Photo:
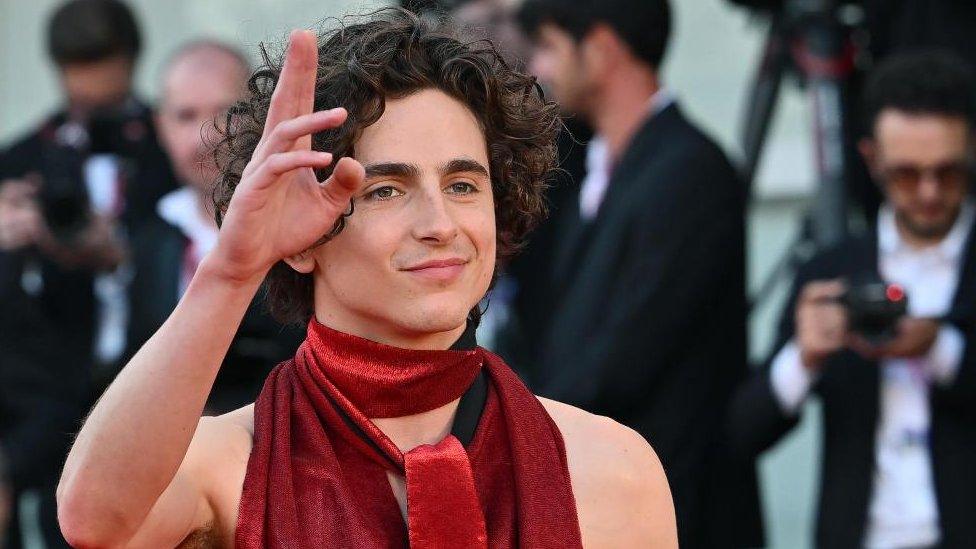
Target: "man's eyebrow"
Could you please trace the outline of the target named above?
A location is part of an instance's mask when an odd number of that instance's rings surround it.
[[[382,163],[370,164],[365,167],[365,177],[368,179],[376,177],[390,177],[419,178],[420,170],[416,165],[412,164],[397,162],[386,162]]]
[[[469,158],[457,158],[448,162],[441,166],[440,171],[442,175],[464,172],[479,174],[485,177],[489,177],[488,169],[481,163]]]

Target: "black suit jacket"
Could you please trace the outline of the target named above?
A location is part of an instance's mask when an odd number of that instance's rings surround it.
[[[18,280],[0,280],[0,387],[0,452],[8,468],[0,473],[8,476],[15,492],[30,488],[38,488],[51,480],[51,472],[60,470],[72,434],[78,429],[77,421],[82,415],[87,385],[75,383],[79,376],[79,364],[61,352],[57,339],[33,298],[22,290]],[[1,254],[0,259],[0,276],[21,272],[25,256],[21,254]]]
[[[865,533],[875,460],[875,435],[879,418],[880,388],[879,367],[849,350],[833,355],[825,364],[814,390],[823,403],[824,440],[816,542],[819,547],[860,547]],[[976,538],[976,402],[976,350],[974,343],[973,315],[976,304],[976,257],[973,238],[970,234],[958,288],[947,321],[961,328],[966,340],[964,357],[956,378],[949,386],[931,386],[929,396],[931,419],[930,447],[935,487],[942,531],[942,545],[946,547],[970,547]],[[730,421],[737,454],[744,456],[755,455],[771,446],[798,423],[799,417],[784,414],[772,392],[768,364],[739,389],[734,400]],[[816,256],[799,270],[792,295],[784,311],[779,330],[777,350],[793,337],[795,304],[799,290],[809,281],[845,277],[858,277],[867,272],[877,272],[878,255],[876,237],[852,238]]]
[[[128,329],[126,357],[130,357],[156,332],[177,305],[181,272],[188,241],[181,231],[158,217],[152,217],[134,234],[132,240],[132,252],[134,275],[130,290],[130,315]],[[207,404],[207,413],[224,413],[254,401],[271,369],[280,362],[293,357],[305,334],[304,327],[282,326],[271,318],[263,302],[263,298],[260,294],[251,303],[232,342],[216,379]]]
[[[541,394],[613,418],[637,430],[651,443],[663,462],[675,501],[682,547],[761,545],[761,529],[753,463],[729,463],[722,434],[724,413],[735,384],[746,374],[746,314],[744,269],[744,190],[722,151],[685,119],[677,105],[671,105],[644,123],[613,171],[605,199],[593,222],[570,222],[564,248],[557,254],[554,290],[560,298],[544,347],[537,383]],[[727,499],[735,493],[736,505]]]

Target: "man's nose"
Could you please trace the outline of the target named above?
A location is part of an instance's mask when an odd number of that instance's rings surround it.
[[[413,232],[415,238],[434,244],[451,242],[458,234],[458,225],[450,210],[450,206],[444,194],[438,191],[423,194],[422,199],[416,202],[417,206],[414,211],[415,219]]]
[[[917,192],[919,197],[925,200],[933,200],[939,198],[941,194],[942,186],[938,178],[934,173],[927,172],[923,173],[919,181]]]

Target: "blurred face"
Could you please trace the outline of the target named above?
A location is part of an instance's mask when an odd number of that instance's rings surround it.
[[[173,63],[166,73],[163,84],[163,95],[157,118],[158,131],[162,145],[168,154],[177,175],[183,183],[191,186],[202,192],[209,192],[217,177],[217,169],[209,148],[214,140],[214,124],[240,96],[246,76],[240,64],[230,55],[212,52],[190,53]]]
[[[537,77],[563,109],[568,112],[585,113],[588,92],[586,63],[583,48],[576,43],[570,34],[550,23],[543,23],[537,33],[530,64],[529,72]]]
[[[375,340],[411,347],[428,335],[447,334],[447,345],[463,331],[467,314],[485,295],[494,271],[496,248],[496,229],[486,141],[475,116],[464,105],[439,91],[425,90],[401,99],[387,101],[383,117],[364,131],[355,145],[355,158],[365,166],[367,177],[365,186],[355,199],[355,213],[347,219],[346,228],[333,240],[315,249],[315,307],[317,319],[331,327]]]
[[[951,230],[967,193],[972,164],[970,130],[964,119],[935,115],[915,115],[889,109],[882,112],[876,123],[873,142],[866,145],[868,160],[876,179],[880,182],[888,201],[894,210],[899,227],[915,238],[925,240],[939,240]]]
[[[126,56],[115,56],[110,58],[93,62],[73,63],[59,66],[59,75],[70,113],[73,117],[83,118],[94,109],[117,106],[131,94],[133,62]]]

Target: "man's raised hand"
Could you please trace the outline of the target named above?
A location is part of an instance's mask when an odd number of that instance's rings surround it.
[[[331,153],[311,150],[311,134],[340,126],[348,116],[343,108],[313,112],[318,61],[316,37],[309,31],[293,31],[290,36],[286,59],[271,99],[262,137],[245,169],[228,207],[213,256],[223,274],[235,280],[248,281],[261,277],[278,261],[306,250],[332,229],[337,219],[348,209],[350,199],[363,183],[365,170],[352,158],[341,158],[325,183],[317,181],[313,169],[328,167],[333,161]]]

